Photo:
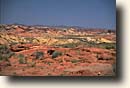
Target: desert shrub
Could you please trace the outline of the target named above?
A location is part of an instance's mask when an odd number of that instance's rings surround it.
[[[29,62],[28,65],[28,66],[33,67],[35,67],[36,63],[37,62],[31,61],[33,62]]]
[[[78,60],[71,60],[72,63],[76,63],[80,61]]]
[[[14,55],[16,54],[13,52],[9,52],[6,56],[9,58]]]
[[[52,53],[52,58],[55,58],[62,55],[62,52],[56,51]]]
[[[78,44],[74,43],[69,43],[61,45],[62,47],[67,48],[73,48],[77,47]]]
[[[33,54],[35,57],[35,59],[43,59],[44,56],[44,52],[38,51],[34,52]]]
[[[85,41],[87,42],[83,42],[82,44],[89,47],[96,47],[98,45],[96,43],[92,41],[93,42],[91,42]]]
[[[24,38],[30,43],[32,43],[34,39],[35,38],[28,37]]]
[[[104,48],[109,49],[115,49],[117,47],[114,45],[109,45],[111,46],[107,46]]]
[[[0,55],[0,60],[7,60],[9,59],[1,54]]]
[[[6,45],[0,45],[0,60],[4,60],[8,61],[8,60],[11,56],[15,54],[15,53],[10,50]]]
[[[19,43],[16,42],[11,42],[10,45],[15,45]]]
[[[18,57],[20,65],[21,64],[26,64],[27,62],[25,56],[23,54],[19,54]]]
[[[32,62],[31,65],[31,67],[35,67],[36,63],[34,62]]]
[[[106,49],[116,49],[116,44],[114,43],[102,43],[98,44],[94,43],[88,43],[88,46],[93,47],[101,48]]]
[[[5,45],[0,45],[0,52],[2,52],[8,49],[9,48]]]
[[[101,45],[100,43],[100,47],[106,49],[116,49],[116,44],[112,43],[110,44],[106,43],[102,43]]]

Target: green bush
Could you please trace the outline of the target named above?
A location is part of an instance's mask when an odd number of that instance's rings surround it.
[[[0,50],[1,54],[2,52],[7,50],[9,48],[5,45],[0,45]]]
[[[10,45],[15,45],[19,43],[16,42],[11,42]]]
[[[116,44],[112,43],[113,44],[104,43],[99,45],[101,46],[99,47],[106,49],[116,49]]]
[[[44,53],[44,52],[37,51],[32,54],[35,56],[35,59],[43,59]]]
[[[23,54],[19,54],[18,57],[20,65],[21,64],[26,64],[27,62],[25,56]]]
[[[11,56],[15,54],[15,53],[10,50],[6,45],[0,45],[0,60],[7,60],[8,62],[8,60]]]
[[[76,63],[80,61],[78,60],[71,60],[72,63]]]
[[[31,67],[35,67],[36,63],[34,61],[29,63]]]
[[[35,38],[29,37],[24,38],[30,43],[32,43],[34,39]]]
[[[13,52],[9,52],[7,55],[8,59],[9,58],[14,55],[16,54]]]
[[[109,45],[111,46],[107,46],[104,48],[109,49],[115,49],[117,47],[114,45]]]
[[[8,61],[8,57],[5,55],[0,54],[0,60],[4,60]]]
[[[56,51],[52,53],[52,58],[55,58],[62,55],[62,52]]]
[[[59,45],[65,48],[73,48],[77,47],[78,44],[76,43],[66,43],[68,44]]]

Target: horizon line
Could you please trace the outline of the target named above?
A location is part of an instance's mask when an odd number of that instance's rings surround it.
[[[78,27],[83,29],[87,28],[88,29],[98,29],[111,30],[116,30],[116,28],[109,28],[101,27],[103,28],[99,27],[87,27],[75,25],[57,25],[43,24],[26,24],[16,23],[12,23],[4,24],[0,23],[0,25],[18,25],[31,26],[48,26],[52,27],[50,26],[55,27],[59,27],[57,26],[61,27],[59,26],[72,27]]]

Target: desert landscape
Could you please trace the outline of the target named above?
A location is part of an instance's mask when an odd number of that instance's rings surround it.
[[[0,75],[19,76],[115,76],[116,74],[116,30],[99,29],[79,28],[81,27],[71,26],[55,26],[35,25],[31,25],[31,26],[19,24],[11,24],[9,25],[5,24],[1,24],[0,27]]]

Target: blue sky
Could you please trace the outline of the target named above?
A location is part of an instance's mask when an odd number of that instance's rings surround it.
[[[78,26],[92,28],[100,28],[115,29],[116,27],[116,0],[0,0],[0,23],[3,24],[10,24],[15,23],[31,25],[63,25]]]

